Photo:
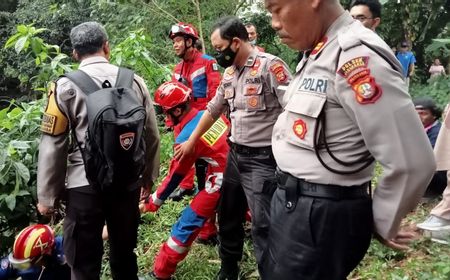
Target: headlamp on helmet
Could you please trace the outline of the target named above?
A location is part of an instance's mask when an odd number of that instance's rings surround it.
[[[169,37],[172,39],[177,36],[185,36],[190,37],[195,40],[198,40],[199,38],[197,30],[190,24],[188,24],[180,22],[174,25],[173,24],[169,33]]]

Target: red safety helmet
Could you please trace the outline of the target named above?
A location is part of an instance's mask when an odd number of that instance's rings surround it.
[[[191,91],[192,90],[185,85],[179,82],[175,81],[166,82],[159,86],[154,95],[154,102],[158,105],[162,107],[165,111],[169,110],[179,105],[188,101],[190,96]]]
[[[171,29],[169,33],[169,37],[172,39],[177,36],[188,36],[196,40],[200,39],[199,38],[197,30],[190,24],[180,22],[172,26]]]
[[[55,241],[53,230],[47,225],[37,224],[26,227],[18,234],[14,242],[13,251],[8,258],[13,267],[20,270],[28,269],[29,267],[44,255],[51,255]]]

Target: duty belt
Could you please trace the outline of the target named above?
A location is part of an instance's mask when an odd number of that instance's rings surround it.
[[[251,147],[238,144],[228,141],[229,144],[231,149],[237,153],[241,154],[250,155],[267,154],[272,154],[272,151],[271,146],[261,147]]]
[[[349,186],[329,185],[306,182],[304,179],[300,179],[282,171],[277,168],[276,173],[278,188],[285,190],[286,194],[286,207],[288,211],[292,211],[296,205],[298,196],[305,196],[335,200],[355,199],[366,198],[370,197],[369,191],[370,187],[370,182],[367,182],[361,185]]]

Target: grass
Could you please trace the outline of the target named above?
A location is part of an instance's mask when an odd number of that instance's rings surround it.
[[[378,241],[373,240],[365,258],[350,276],[348,280],[383,280],[387,279],[396,280],[450,280],[450,245],[445,245],[433,242],[428,238],[421,236],[417,230],[417,238],[413,243],[409,251],[395,251],[383,246]],[[140,275],[150,272],[153,267],[153,260],[161,245],[168,237],[172,226],[185,206],[190,202],[187,197],[183,201],[177,202],[168,201],[156,214],[148,213],[142,216],[142,222],[140,226],[137,252]],[[194,243],[189,254],[184,261],[180,263],[174,278],[176,280],[212,280],[220,267],[220,260],[217,248]],[[252,250],[251,238],[247,238],[244,247],[244,256],[240,267],[247,280],[255,280],[260,279],[255,275],[256,265]],[[423,221],[437,201],[425,205],[421,205],[405,219],[402,227],[414,229],[416,223]],[[110,279],[108,265],[104,265],[103,280]]]
[[[181,212],[190,201],[186,198],[179,202],[167,201],[156,214],[150,213],[143,214],[143,221],[139,229],[139,243],[137,251],[139,271],[143,274],[150,272],[153,267],[153,260],[159,250],[161,245],[168,238],[173,224],[175,223]],[[220,259],[218,253],[217,247],[203,245],[194,243],[186,259],[178,266],[175,279],[180,280],[182,279],[187,280],[212,280],[220,267]],[[241,265],[243,273],[248,276],[252,274],[256,269],[256,265],[252,250],[251,240],[249,238],[245,240],[243,261]]]
[[[417,230],[417,238],[408,251],[395,251],[383,246],[378,241],[373,240],[367,254],[360,264],[347,279],[351,280],[450,280],[450,245],[444,245],[433,242],[428,238],[421,236]],[[189,202],[189,197],[179,202],[167,201],[156,214],[147,213],[142,216],[142,222],[139,228],[138,246],[136,250],[140,276],[153,270],[153,260],[162,244],[169,236],[172,226],[178,218],[184,208]],[[220,268],[220,260],[217,248],[194,243],[186,259],[178,265],[174,280],[212,280]],[[251,239],[247,238],[244,245],[244,255],[241,264],[241,271],[247,280],[257,280],[256,265],[252,247]],[[405,218],[402,227],[415,229],[415,224],[424,220],[430,211],[438,201],[435,201],[426,205],[421,205],[413,212]],[[162,148],[162,173],[166,173],[168,162],[172,156],[172,137],[170,133],[163,133],[161,138]],[[109,267],[105,259],[103,270],[102,280],[110,279]],[[378,165],[372,184],[376,185],[377,179],[381,173],[381,169]]]

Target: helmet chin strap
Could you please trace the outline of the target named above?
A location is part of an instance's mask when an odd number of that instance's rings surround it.
[[[194,47],[193,40],[191,39],[192,43],[188,48],[187,44],[187,40],[191,38],[185,38],[184,39],[184,47],[185,47],[183,52],[181,56],[181,57],[184,61],[186,59],[186,55],[189,50]]]

